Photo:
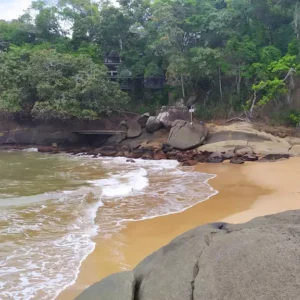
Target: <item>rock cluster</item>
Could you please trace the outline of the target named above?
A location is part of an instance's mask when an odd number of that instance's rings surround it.
[[[285,154],[269,155],[259,158],[249,147],[237,147],[234,149],[228,150],[225,152],[218,152],[200,151],[196,149],[183,151],[175,149],[168,143],[150,142],[144,142],[136,147],[130,147],[130,144],[110,146],[105,146],[95,149],[91,147],[87,147],[58,149],[57,147],[47,146],[39,147],[37,151],[45,153],[59,153],[60,150],[76,155],[80,154],[83,155],[91,155],[95,158],[103,156],[104,157],[123,157],[128,158],[128,162],[134,162],[134,159],[157,160],[176,160],[184,166],[193,166],[199,163],[221,163],[224,161],[228,160],[233,164],[242,164],[248,161],[274,161],[289,158],[289,155]]]
[[[75,149],[68,151],[75,154],[83,153],[95,156],[117,156],[126,157],[129,159],[139,159],[137,158],[158,160],[165,159],[173,159],[179,161],[185,166],[192,166],[198,163],[221,163],[225,160],[229,160],[233,164],[242,164],[248,161],[275,161],[281,159],[285,159],[297,154],[298,148],[300,149],[300,138],[285,137],[284,139],[259,130],[254,128],[252,124],[245,123],[233,124],[226,126],[205,125],[201,122],[190,123],[188,111],[186,107],[182,106],[171,106],[162,108],[158,116],[154,117],[147,113],[129,120],[121,122],[119,128],[123,133],[109,137],[101,148],[97,142],[93,148],[82,151]],[[59,148],[47,147],[41,147],[38,151],[57,153]]]

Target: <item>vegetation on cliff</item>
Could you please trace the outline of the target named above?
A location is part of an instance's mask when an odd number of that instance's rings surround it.
[[[300,5],[298,0],[250,0],[154,0],[119,0],[119,5],[112,5],[109,1],[71,0],[61,0],[55,5],[48,5],[49,1],[33,1],[32,7],[18,19],[10,22],[0,21],[0,111],[5,112],[20,112],[41,117],[63,117],[96,118],[102,113],[126,107],[140,110],[154,108],[173,99],[196,95],[200,106],[199,115],[206,118],[226,116],[231,112],[243,111],[250,117],[254,116],[257,108],[267,105],[271,102],[280,107],[287,107],[293,90],[298,85],[300,28]],[[130,81],[131,89],[126,93],[120,90],[118,82],[110,81],[103,59],[112,53],[119,55],[123,61],[118,68],[118,81]],[[163,89],[146,86],[145,81],[166,79]],[[288,120],[299,124],[300,117],[299,112],[288,113]]]

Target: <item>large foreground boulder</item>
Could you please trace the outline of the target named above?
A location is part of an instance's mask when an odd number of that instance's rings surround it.
[[[300,255],[300,211],[292,211],[279,214],[255,219],[246,224],[234,225],[223,223],[216,223],[199,227],[180,236],[142,261],[133,271],[113,275],[94,285],[79,296],[76,300],[135,300],[228,300],[243,300],[258,299],[262,300],[287,299],[295,300],[299,299],[300,283],[299,279],[300,273],[299,259]]]
[[[181,150],[187,150],[195,148],[203,144],[206,138],[208,133],[208,129],[204,126],[200,124],[191,124],[187,121],[181,120],[176,120],[172,125],[168,140],[169,144],[176,149]]]

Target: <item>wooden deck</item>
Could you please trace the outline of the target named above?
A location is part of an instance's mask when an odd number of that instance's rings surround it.
[[[84,130],[80,131],[74,131],[72,132],[78,134],[83,135],[117,135],[124,134],[128,133],[126,131],[114,130]]]

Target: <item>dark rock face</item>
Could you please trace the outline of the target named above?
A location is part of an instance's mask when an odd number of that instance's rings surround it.
[[[183,166],[193,166],[197,164],[197,161],[193,160],[188,160],[184,162],[183,161]]]
[[[147,132],[152,133],[158,130],[163,127],[162,123],[159,121],[158,121],[156,117],[150,116],[152,117],[149,117],[146,124],[146,128]]]
[[[204,142],[206,138],[208,133],[208,129],[204,126],[199,124],[195,124],[191,125],[189,122],[181,120],[176,120],[173,124],[169,135],[168,142],[173,148],[180,150],[187,150],[195,148],[199,146]]]
[[[99,149],[99,153],[103,156],[114,156],[118,153],[118,149],[116,147],[112,146],[105,146]]]
[[[200,153],[199,153],[195,155],[195,160],[199,162],[200,163],[206,163],[208,159],[212,153],[210,152],[205,151]]]
[[[252,154],[247,154],[243,156],[242,155],[242,159],[245,161],[253,161],[251,162],[256,161],[258,160],[258,157],[256,155]]]
[[[235,164],[244,164],[245,162],[242,158],[234,157],[230,160],[230,163]]]
[[[251,155],[253,154],[253,151],[251,147],[236,147],[234,150],[236,156],[240,156]]]
[[[183,234],[175,239],[169,244],[146,258],[131,272],[125,272],[111,276],[92,286],[75,299],[80,300],[169,300],[243,300],[258,299],[263,300],[286,299],[299,299],[300,283],[298,279],[300,275],[299,259],[300,255],[300,211],[291,211],[276,215],[268,216],[255,219],[245,224],[234,225],[223,223],[218,223],[202,226]]]
[[[148,113],[146,113],[144,114],[137,119],[139,120],[137,120],[139,124],[140,124],[142,128],[145,128],[148,120],[150,116],[150,114]]]
[[[127,138],[127,134],[121,133],[123,134],[119,134],[115,135],[109,137],[105,143],[106,146],[115,146],[119,144]]]

